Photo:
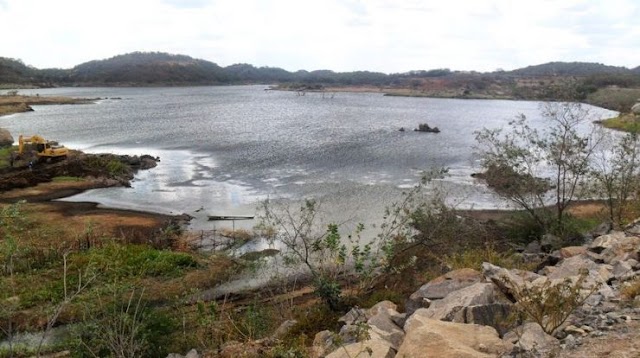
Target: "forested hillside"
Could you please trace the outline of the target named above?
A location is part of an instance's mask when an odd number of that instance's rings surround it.
[[[516,99],[543,100],[573,100],[584,101],[616,110],[627,110],[630,100],[619,101],[611,100],[611,91],[601,93],[603,89],[640,89],[640,66],[632,69],[595,63],[577,62],[552,62],[509,71],[499,71],[484,73],[472,71],[454,71],[447,69],[416,70],[403,73],[388,74],[368,71],[342,72],[323,70],[290,72],[277,67],[258,67],[248,64],[238,64],[222,67],[212,62],[187,56],[156,52],[134,52],[102,60],[95,60],[78,65],[71,69],[39,69],[26,65],[20,60],[0,58],[0,88],[71,86],[173,86],[239,84],[277,84],[282,89],[307,90],[336,90],[346,87],[362,87],[392,95],[459,98]],[[635,92],[625,91],[633,97]]]

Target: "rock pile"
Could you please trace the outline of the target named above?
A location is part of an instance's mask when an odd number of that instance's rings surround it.
[[[5,147],[7,147],[13,145],[14,141],[14,139],[11,135],[9,131],[3,128],[0,128],[0,148]]]
[[[487,263],[482,264],[482,272],[466,269],[452,271],[427,283],[409,297],[405,305],[406,312],[400,313],[392,302],[383,301],[368,309],[354,308],[340,320],[345,323],[339,333],[324,331],[317,334],[314,343],[314,352],[317,357],[339,358],[345,357],[546,357],[573,350],[589,337],[599,337],[640,318],[640,308],[623,304],[621,289],[640,278],[640,221],[621,231],[610,231],[608,227],[593,234],[594,240],[582,246],[567,247],[546,254],[554,259],[545,260],[548,264],[534,272],[504,268]],[[539,324],[532,322],[519,322],[507,319],[515,306],[516,289],[523,287],[552,287],[568,280],[572,282],[582,281],[584,295],[591,294],[552,334],[545,333]]]

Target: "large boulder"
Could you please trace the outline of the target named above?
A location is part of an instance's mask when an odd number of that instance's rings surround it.
[[[510,270],[485,262],[482,265],[483,275],[490,280],[509,298],[513,301],[513,294],[514,286],[521,287],[527,282],[531,282],[540,277],[540,275],[527,271],[515,269]]]
[[[396,351],[404,337],[404,333],[401,327],[405,322],[405,315],[401,314],[396,311],[397,307],[395,304],[389,301],[382,301],[372,307],[368,311],[370,317],[367,322],[368,326],[375,330],[378,335],[389,343]]]
[[[9,131],[3,128],[0,128],[0,148],[3,147],[7,147],[13,145],[14,141],[14,139]]]
[[[472,285],[448,294],[445,298],[433,302],[430,307],[424,310],[423,315],[428,318],[450,321],[461,322],[465,322],[465,308],[471,306],[491,304],[495,302],[495,292],[493,283],[477,283]]]
[[[597,261],[609,264],[613,264],[618,261],[625,261],[631,259],[636,260],[640,259],[639,253],[640,249],[640,237],[636,236],[628,236],[623,232],[613,232],[613,233],[599,237],[589,246],[589,250],[592,254],[590,256]]]
[[[428,318],[426,313],[427,309],[419,309],[408,319],[404,327],[406,335],[404,340],[397,353],[397,357],[428,357],[446,358],[453,357],[476,358],[495,357],[511,350],[512,345],[499,339],[497,332],[493,328],[486,326],[441,321]]]
[[[631,107],[631,112],[636,115],[640,115],[640,102],[639,102],[635,104]]]
[[[608,234],[600,236],[592,242],[589,246],[589,251],[600,253],[606,249],[610,249],[620,245],[622,241],[624,241],[626,237],[625,233],[621,231],[615,231]]]
[[[563,279],[574,276],[580,275],[581,273],[599,269],[599,265],[592,260],[587,255],[581,254],[567,258],[561,261],[558,265],[547,271],[547,277],[551,279]]]
[[[511,329],[515,323],[510,318],[510,313],[511,315],[513,305],[502,303],[491,303],[493,304],[471,306],[464,308],[464,319],[463,323],[469,323],[490,326],[496,329],[501,336]]]
[[[413,293],[405,303],[405,311],[409,316],[419,308],[428,308],[432,300],[442,299],[451,293],[458,290],[472,285],[479,282],[483,281],[483,277],[481,273],[473,269],[465,268],[449,272],[430,281],[426,284],[420,287],[417,291]]]

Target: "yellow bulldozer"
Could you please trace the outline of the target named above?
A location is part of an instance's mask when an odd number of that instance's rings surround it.
[[[38,160],[44,161],[64,159],[68,155],[69,151],[66,147],[60,145],[56,142],[47,140],[38,135],[28,137],[21,135],[19,137],[18,157],[22,157],[29,146],[31,151],[35,151],[35,154]]]

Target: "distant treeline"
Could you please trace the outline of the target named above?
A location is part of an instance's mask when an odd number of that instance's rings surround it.
[[[632,69],[595,63],[573,62],[554,62],[508,71],[499,70],[485,73],[444,69],[422,70],[391,74],[367,71],[337,72],[326,70],[290,72],[280,68],[270,67],[257,67],[247,64],[238,64],[222,67],[212,62],[183,55],[176,55],[158,52],[135,52],[106,59],[87,62],[68,69],[39,69],[26,65],[20,60],[0,57],[0,87],[108,86],[166,86],[244,84],[279,84],[282,88],[320,90],[329,87],[352,86],[371,86],[383,89],[405,89],[411,91],[410,95],[474,98],[559,99],[583,99],[601,88],[614,86],[624,88],[640,87],[640,66]]]

